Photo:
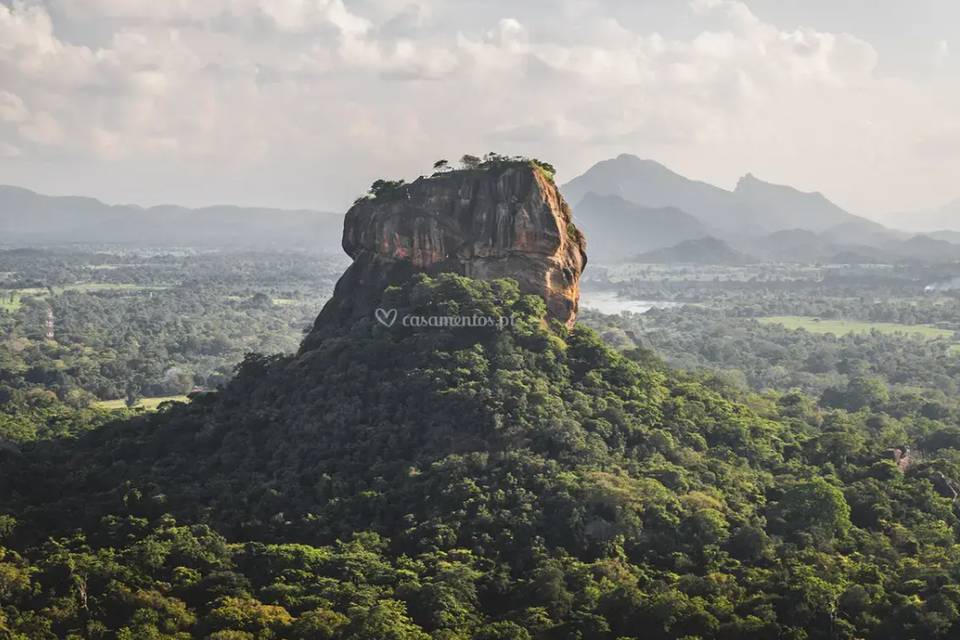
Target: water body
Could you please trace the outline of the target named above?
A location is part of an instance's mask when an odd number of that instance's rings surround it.
[[[670,308],[680,306],[679,302],[640,300],[621,297],[615,292],[609,291],[585,291],[581,293],[580,304],[581,308],[588,308],[605,314],[618,315],[625,311],[636,313],[644,313],[652,308]]]

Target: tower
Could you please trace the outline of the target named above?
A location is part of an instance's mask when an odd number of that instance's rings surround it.
[[[55,337],[55,319],[54,314],[52,308],[48,306],[47,312],[46,325],[46,338],[52,341]]]

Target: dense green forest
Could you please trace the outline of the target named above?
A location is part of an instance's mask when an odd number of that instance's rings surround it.
[[[116,253],[61,249],[0,251],[0,401],[0,423],[14,413],[10,407],[40,409],[51,406],[51,393],[58,402],[80,409],[102,400],[178,395],[217,388],[232,377],[235,365],[249,352],[291,352],[297,349],[304,329],[312,322],[343,265],[342,258],[310,254],[192,252]],[[11,430],[0,426],[0,438],[11,438]],[[41,419],[31,431],[46,430]]]
[[[589,286],[600,287],[631,299],[666,302],[722,310],[727,317],[758,318],[769,316],[797,316],[908,324],[928,324],[952,331],[960,330],[960,264],[929,266],[903,265],[821,265],[763,264],[736,267],[705,265],[622,265],[614,267],[598,267],[588,278]]]
[[[622,317],[605,328],[617,350],[590,329],[546,325],[542,299],[519,295],[515,283],[420,277],[385,296],[401,313],[509,315],[516,320],[506,329],[418,330],[360,320],[300,357],[249,355],[223,391],[196,395],[192,403],[116,421],[70,439],[46,438],[0,452],[0,638],[423,638],[467,639],[952,638],[960,634],[960,525],[956,503],[960,481],[960,409],[953,397],[900,393],[866,348],[860,356],[867,366],[822,397],[771,383],[762,395],[713,373],[682,373],[669,368]]]
[[[581,321],[598,330],[608,343],[625,348],[638,343],[656,351],[672,365],[681,369],[719,372],[743,388],[786,391],[798,389],[818,397],[829,389],[843,388],[853,378],[875,378],[895,394],[921,394],[932,400],[956,395],[960,390],[960,352],[949,332],[934,338],[870,330],[867,324],[862,332],[839,335],[791,329],[775,323],[767,324],[739,315],[739,311],[693,306],[679,308],[653,309],[646,313],[615,316],[587,313]]]

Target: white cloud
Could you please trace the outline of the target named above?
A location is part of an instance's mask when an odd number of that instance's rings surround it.
[[[0,90],[0,122],[7,123],[18,123],[23,121],[27,117],[28,113],[23,101],[19,96],[7,91]]]
[[[941,65],[945,63],[950,56],[950,48],[948,40],[941,40],[936,44],[935,60],[936,64]]]
[[[21,152],[19,148],[7,142],[0,140],[0,158],[15,158],[21,155]]]
[[[63,130],[60,124],[53,115],[47,112],[39,112],[28,119],[19,126],[17,130],[23,139],[40,145],[51,146],[60,143],[64,138]]]

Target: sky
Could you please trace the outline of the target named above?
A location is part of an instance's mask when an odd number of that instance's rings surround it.
[[[599,161],[625,152],[654,159],[687,176],[731,189],[742,174],[823,193],[849,210],[866,216],[932,208],[960,198],[960,1],[939,0],[0,0],[0,183],[20,185],[46,193],[90,195],[109,202],[200,205],[226,203],[342,211],[377,178],[412,178],[429,171],[434,160],[491,151],[542,158],[556,165],[562,183]]]

